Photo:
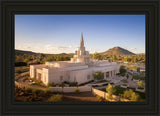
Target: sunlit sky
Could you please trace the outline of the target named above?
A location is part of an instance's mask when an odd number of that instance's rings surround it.
[[[126,49],[134,53],[145,53],[145,15],[15,15],[15,49],[22,50],[31,51],[41,53],[48,53],[52,54],[63,53],[74,53],[80,45],[81,31],[82,29],[83,31],[84,43],[87,51],[91,53],[98,52],[103,52],[111,48],[118,46]]]

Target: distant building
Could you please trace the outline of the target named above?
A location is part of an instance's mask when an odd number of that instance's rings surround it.
[[[35,78],[39,80],[43,81],[43,83],[47,85],[50,82],[58,83],[66,81],[69,82],[77,82],[78,84],[90,81],[91,80],[93,80],[93,73],[100,71],[104,73],[104,78],[113,77],[116,73],[120,73],[119,72],[120,65],[115,62],[108,62],[107,60],[97,61],[91,59],[89,55],[89,52],[85,50],[84,42],[83,37],[83,33],[81,33],[81,37],[80,46],[78,51],[75,51],[75,54],[73,58],[71,58],[71,61],[61,61],[45,62],[45,64],[34,65],[30,65],[30,76],[31,78]]]

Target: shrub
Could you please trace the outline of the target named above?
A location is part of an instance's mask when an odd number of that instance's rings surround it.
[[[25,88],[25,93],[28,93],[26,94],[31,93],[32,93],[32,88]]]
[[[137,93],[133,92],[134,91],[130,89],[129,91],[127,90],[125,91],[123,96],[126,98],[130,99],[132,101],[139,101],[140,99],[140,97]]]
[[[53,102],[62,101],[62,95],[56,94],[58,95],[55,95],[49,98],[48,101],[52,102],[53,100]]]
[[[138,87],[143,88],[144,86],[143,82],[142,81],[138,81],[137,83]]]
[[[52,87],[54,86],[54,82],[50,82],[46,85],[49,87],[49,86]]]
[[[45,94],[47,94],[47,95],[52,93],[52,90],[48,88],[46,89],[45,90]]]
[[[133,92],[131,96],[131,101],[139,101],[140,98],[139,95],[134,92]]]
[[[140,72],[140,67],[138,67],[137,70],[137,72]]]
[[[41,93],[43,93],[43,91],[39,89],[34,89],[32,90],[33,94],[37,94],[37,95]]]
[[[75,92],[78,93],[80,93],[80,89],[81,88],[77,87]]]
[[[15,76],[18,76],[18,73],[15,73]]]
[[[15,62],[15,66],[27,66],[27,63],[25,62]]]
[[[122,83],[128,83],[127,79],[124,79],[120,81],[124,82]]]
[[[133,90],[129,89],[131,90],[126,90],[124,93],[124,97],[127,98],[131,98],[131,96],[133,92]]]
[[[70,82],[64,81],[64,84],[70,84]]]
[[[116,92],[114,92],[118,95],[119,94],[123,94],[126,89],[127,88],[123,88],[121,87],[115,86]]]
[[[124,66],[121,66],[119,70],[120,74],[124,74],[123,75],[126,73],[126,70]]]
[[[79,85],[78,84],[77,82],[73,82],[68,85],[72,87]]]
[[[28,70],[30,68],[26,67],[22,67],[22,70]]]
[[[146,79],[137,75],[134,75],[132,79],[139,80],[144,80]]]
[[[112,99],[113,92],[114,94],[115,92],[116,91],[114,86],[113,86],[109,83],[107,88],[106,89],[106,90],[108,94],[108,98],[111,99]]]
[[[64,87],[64,83],[63,82],[58,84],[60,87]]]
[[[104,74],[102,72],[98,71],[99,72],[95,72],[93,75],[94,79],[97,80],[103,80],[104,78]]]

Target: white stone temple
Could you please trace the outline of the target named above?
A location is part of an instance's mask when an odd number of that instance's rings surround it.
[[[75,51],[75,55],[73,57],[70,61],[59,61],[45,62],[45,64],[34,65],[30,65],[30,76],[31,78],[35,78],[42,81],[43,83],[47,85],[50,82],[54,82],[54,84],[60,83],[65,81],[70,82],[76,82],[79,84],[87,82],[93,80],[93,73],[100,71],[104,73],[104,79],[109,78],[107,77],[112,77],[119,72],[120,65],[115,62],[109,62],[106,60],[96,61],[91,59],[89,55],[89,52],[85,50],[84,42],[83,37],[83,33],[81,33],[81,37],[80,46],[78,50],[79,51]]]

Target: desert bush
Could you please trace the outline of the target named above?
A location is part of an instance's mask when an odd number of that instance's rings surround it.
[[[46,89],[45,90],[45,94],[47,94],[47,95],[52,93],[52,90],[48,88]]]
[[[27,63],[25,62],[15,62],[15,66],[27,66]]]
[[[109,83],[107,88],[106,89],[106,90],[108,94],[108,98],[111,99],[112,99],[113,92],[114,94],[116,90],[114,86],[113,86]]]
[[[121,76],[124,76],[127,70],[126,70],[124,66],[121,66],[119,70]]]
[[[93,75],[94,79],[97,80],[103,80],[104,78],[104,74],[102,72],[98,71],[99,72],[95,72]]]
[[[68,85],[72,87],[74,86],[77,86],[79,84],[77,82],[73,82]]]
[[[18,73],[15,73],[15,76],[18,76]]]
[[[119,94],[123,94],[126,89],[127,88],[118,87],[120,86],[115,86],[116,92],[114,93],[118,95]]]
[[[54,86],[54,82],[50,82],[46,85],[49,87],[49,86],[52,87]]]
[[[53,102],[51,101],[55,102],[62,101],[62,95],[56,94],[58,95],[55,95],[49,98],[48,101]]]
[[[124,97],[127,98],[131,98],[133,91],[131,88],[130,90],[126,90],[124,93]]]
[[[58,84],[60,87],[64,87],[64,83],[63,82]]]
[[[130,99],[132,100],[130,101],[139,101],[140,97],[139,95],[134,92],[133,92]]]
[[[120,81],[124,82],[122,83],[128,83],[127,79],[124,79]]]
[[[80,93],[80,89],[81,88],[77,87],[75,92],[78,93]]]
[[[139,75],[135,75],[131,78],[137,80],[145,80],[145,78],[143,77],[137,76]]]
[[[138,81],[137,84],[139,88],[143,88],[144,86],[144,85],[143,81]]]
[[[35,94],[37,95],[44,92],[40,89],[34,89],[32,90],[33,94]]]
[[[26,94],[31,93],[32,93],[32,88],[25,88],[25,92]]]
[[[140,99],[140,95],[139,97],[138,93],[132,91],[134,90],[129,89],[131,90],[127,90],[125,91],[123,96],[126,98],[130,99],[132,101],[139,101]]]

